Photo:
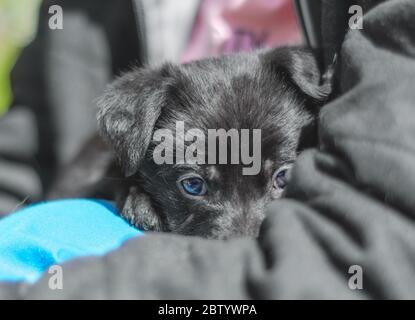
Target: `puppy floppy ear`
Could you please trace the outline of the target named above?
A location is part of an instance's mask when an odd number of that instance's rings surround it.
[[[324,102],[328,97],[331,92],[331,79],[323,79],[316,59],[313,53],[308,49],[297,47],[283,47],[281,48],[272,49],[261,53],[261,57],[264,64],[269,67],[277,74],[282,74],[300,90],[304,94],[315,102],[320,103]]]
[[[146,69],[140,69],[134,70],[122,76],[109,85],[104,94],[98,99],[98,121],[100,134],[115,152],[117,158],[126,176],[130,176],[136,173],[141,161],[145,156],[148,147],[152,138],[154,127],[165,103],[165,86],[167,79],[166,73],[169,66],[164,67],[156,70]]]

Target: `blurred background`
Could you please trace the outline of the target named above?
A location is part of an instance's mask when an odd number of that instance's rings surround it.
[[[31,40],[34,35],[37,22],[37,12],[40,4],[40,0],[0,0],[0,116],[6,111],[11,102],[11,94],[10,89],[9,74],[21,49]]]
[[[0,0],[0,117],[8,109],[12,98],[9,75],[21,50],[34,38],[38,21],[38,14],[42,0]],[[177,19],[173,19],[175,15],[180,15],[181,5],[176,6],[176,1],[162,0],[157,0],[153,1],[142,1],[154,7],[161,6],[168,8],[169,14],[173,13],[173,18],[168,18],[161,12],[154,20],[158,23],[169,20],[173,21],[176,26],[179,23]],[[187,51],[183,55],[181,61],[184,62],[197,58],[201,58],[207,55],[208,47],[209,43],[198,42],[196,41],[189,46]],[[198,33],[208,33],[212,30],[203,30],[203,24],[207,25],[216,23],[220,25],[222,21],[203,21],[203,19],[210,19],[213,14],[209,13],[206,17],[197,17],[195,28],[199,28]],[[241,3],[245,2],[250,6],[263,6],[268,2],[273,6],[290,2],[290,0],[259,0],[258,2],[252,1],[240,1]],[[292,33],[299,31],[289,25],[280,32],[287,34],[284,36],[294,38],[294,43],[300,43],[298,36]],[[255,18],[256,13],[249,18],[245,18],[253,26],[266,16],[259,11],[259,15]],[[286,20],[283,13],[285,9],[281,9],[280,13],[270,10],[269,17]],[[169,41],[161,33],[159,41]],[[288,40],[274,39],[270,42],[284,42]],[[183,3],[188,2],[192,2],[187,0],[183,0]],[[170,2],[173,6],[165,5]],[[291,15],[287,15],[287,22]],[[281,21],[279,27],[285,23]],[[216,1],[210,2],[222,2],[222,0]],[[151,45],[147,49],[151,51]],[[247,12],[251,8],[247,7]],[[152,34],[157,34],[154,30]],[[171,42],[169,46],[174,46]],[[225,48],[222,53],[227,51]],[[85,2],[94,2],[88,0]],[[204,3],[200,0],[200,4]]]

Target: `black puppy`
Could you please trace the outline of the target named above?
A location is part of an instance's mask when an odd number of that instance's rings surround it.
[[[321,76],[314,57],[310,51],[299,48],[280,48],[247,54],[240,54],[202,60],[182,65],[165,64],[161,67],[135,70],[125,74],[110,85],[99,101],[98,121],[101,135],[110,147],[123,173],[121,179],[108,180],[122,182],[112,186],[116,189],[119,208],[123,216],[131,223],[141,229],[155,231],[163,231],[221,239],[245,235],[256,236],[264,216],[264,207],[271,201],[280,197],[287,182],[290,167],[302,149],[314,143],[316,138],[315,121],[320,106],[329,94],[330,88],[329,84],[321,84]],[[207,136],[210,129],[224,129],[215,139],[220,140],[222,135],[234,129],[239,133],[243,129],[260,130],[260,141],[254,141],[251,134],[247,149],[251,155],[256,150],[261,150],[258,169],[254,174],[244,175],[245,163],[231,162],[233,155],[228,150],[237,150],[237,158],[242,155],[242,143],[239,149],[228,148],[225,162],[215,155],[216,162],[208,161],[208,150],[201,156],[202,162],[178,161],[177,154],[178,148],[177,139],[170,152],[174,155],[173,163],[157,164],[154,155],[160,142],[154,140],[154,133],[160,130],[169,130],[177,138],[177,124],[182,122],[186,130],[194,128]],[[225,140],[227,145],[232,144],[232,139],[226,135]],[[190,146],[188,141],[181,147],[183,152]],[[108,159],[108,155],[100,158]]]

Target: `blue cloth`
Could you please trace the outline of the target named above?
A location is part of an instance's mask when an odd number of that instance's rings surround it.
[[[143,233],[135,229],[117,215],[116,209],[109,203],[104,201],[88,199],[72,199],[70,200],[61,200],[37,204],[28,207],[10,215],[0,221],[0,281],[22,281],[33,283],[52,265],[59,264],[74,258],[89,255],[102,255],[111,250],[118,248],[125,240]]]

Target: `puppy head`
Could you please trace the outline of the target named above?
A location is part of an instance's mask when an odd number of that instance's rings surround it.
[[[136,70],[122,76],[111,85],[100,100],[98,117],[101,134],[112,147],[128,180],[120,202],[121,210],[125,218],[141,229],[168,231],[189,235],[197,235],[212,238],[227,238],[233,236],[256,235],[264,217],[263,210],[267,203],[281,196],[289,175],[289,169],[301,149],[313,143],[315,138],[314,121],[319,106],[329,94],[330,88],[327,84],[320,85],[320,74],[313,56],[309,51],[297,48],[281,48],[249,54],[240,54],[202,60],[183,65],[164,64],[161,68]],[[166,163],[158,163],[153,155],[160,149],[160,140],[164,140],[164,155],[169,154],[174,161]],[[172,134],[172,143],[165,134],[164,139],[154,139],[160,132]],[[224,142],[223,146],[228,146],[224,156],[219,149],[220,141]],[[193,132],[193,138],[182,143],[184,135]],[[198,161],[189,161],[188,155],[197,156]],[[209,134],[213,130],[217,130],[215,136]],[[247,175],[247,165],[252,170]],[[195,145],[202,147],[195,151]]]

